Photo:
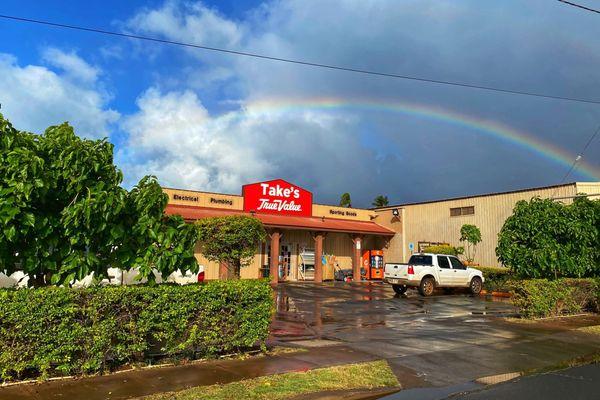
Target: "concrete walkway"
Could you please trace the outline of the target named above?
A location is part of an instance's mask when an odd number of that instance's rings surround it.
[[[268,375],[288,372],[301,371],[335,365],[371,361],[376,360],[376,356],[343,346],[332,348],[318,348],[269,356],[258,356],[243,360],[222,360],[202,362],[179,366],[159,367],[127,371],[109,375],[90,377],[86,378],[57,380],[40,383],[15,385],[0,388],[0,400],[41,400],[60,399],[111,400],[132,398],[160,392],[183,390],[192,387],[226,383]]]

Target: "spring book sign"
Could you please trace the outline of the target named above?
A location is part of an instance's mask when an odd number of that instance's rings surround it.
[[[243,185],[244,211],[250,212],[276,214],[298,216],[312,216],[312,193],[298,186],[281,179],[274,180]]]

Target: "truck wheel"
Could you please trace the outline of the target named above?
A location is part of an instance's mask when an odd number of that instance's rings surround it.
[[[395,293],[400,295],[405,294],[408,288],[406,285],[392,285],[392,287]]]
[[[482,288],[482,281],[480,277],[473,277],[471,281],[469,287],[470,291],[473,295],[477,295],[481,292]]]
[[[435,285],[435,280],[431,277],[427,277],[423,278],[419,286],[419,291],[422,296],[429,296],[434,293]]]

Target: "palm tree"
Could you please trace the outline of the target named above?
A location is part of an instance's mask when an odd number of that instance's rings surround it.
[[[375,207],[384,207],[389,205],[388,197],[383,195],[378,195],[371,204]]]
[[[351,198],[349,193],[345,193],[341,195],[339,206],[344,207],[348,207],[348,208],[352,207],[351,202]]]

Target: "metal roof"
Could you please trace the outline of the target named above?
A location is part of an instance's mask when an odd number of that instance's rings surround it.
[[[466,196],[455,197],[424,201],[419,202],[403,203],[392,205],[387,206],[383,207],[371,208],[371,210],[386,210],[406,206],[425,204],[441,202],[459,200],[469,199],[473,198],[484,197],[507,194],[541,190],[575,185],[578,182],[570,182],[570,183],[530,188],[520,189],[509,191],[499,192],[495,192]]]

